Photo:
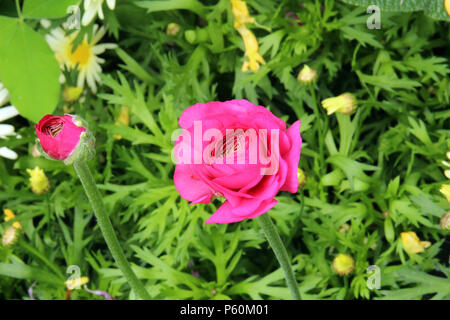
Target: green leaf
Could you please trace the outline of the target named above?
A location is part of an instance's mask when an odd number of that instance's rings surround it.
[[[396,12],[398,11],[403,12],[424,11],[426,14],[434,19],[441,20],[445,20],[450,21],[450,16],[446,12],[444,6],[444,0],[342,0],[343,2],[354,5],[367,7],[371,5],[376,5],[382,10]]]
[[[21,115],[35,122],[39,121],[44,115],[52,112],[58,102],[60,86],[58,80],[60,73],[59,67],[55,57],[44,38],[34,31],[22,21],[12,18],[4,17],[0,17],[0,38],[2,40],[0,44],[0,79],[9,91],[11,96],[11,102],[19,111]]]
[[[201,16],[205,14],[206,9],[203,4],[196,0],[167,0],[165,1],[139,1],[135,2],[136,5],[143,8],[146,8],[148,13],[153,12],[172,10],[183,9],[189,10],[194,12]]]
[[[64,17],[68,14],[67,9],[69,6],[76,5],[81,1],[79,0],[25,0],[23,7],[23,15],[27,18],[57,18]]]
[[[13,263],[0,263],[0,275],[20,279],[26,279],[32,281],[37,281],[41,282],[50,283],[56,285],[62,286],[64,280],[49,272],[38,267],[32,267],[22,263],[18,259],[14,259]]]

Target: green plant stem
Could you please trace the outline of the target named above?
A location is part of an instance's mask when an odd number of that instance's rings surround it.
[[[15,0],[16,8],[18,16],[19,19],[22,20],[23,20],[22,12],[20,6],[19,0]]]
[[[318,138],[320,162],[320,169],[322,174],[324,174],[325,170],[324,166],[325,160],[324,156],[323,131],[322,132],[324,123],[321,123],[320,127],[318,129]],[[314,113],[317,119],[317,121],[322,122],[322,118],[320,114],[319,105],[318,107],[314,86],[312,85],[309,86],[311,96],[313,101]]]
[[[131,268],[124,254],[116,236],[112,225],[107,213],[100,193],[96,185],[96,183],[85,160],[74,162],[74,167],[80,179],[91,204],[106,243],[113,257],[132,288],[136,295],[142,299],[147,300],[151,299],[148,293]]]
[[[279,263],[282,269],[288,286],[294,299],[297,300],[301,300],[300,295],[294,273],[291,266],[289,257],[286,249],[282,241],[276,228],[268,214],[264,214],[256,218],[262,229],[269,243],[272,248]]]

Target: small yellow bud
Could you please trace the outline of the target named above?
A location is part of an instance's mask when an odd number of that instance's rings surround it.
[[[82,88],[78,87],[68,86],[64,88],[63,95],[63,99],[67,102],[72,103],[78,100],[82,92]]]
[[[444,4],[446,12],[448,13],[446,14],[450,16],[450,0],[445,0]]]
[[[308,65],[304,65],[304,66],[300,72],[299,73],[297,79],[302,83],[306,85],[307,84],[309,84],[315,82],[317,78],[317,72],[316,70],[309,67]]]
[[[342,234],[344,234],[348,232],[351,228],[351,226],[349,224],[345,223],[344,224],[340,226],[338,232]]]
[[[5,216],[4,219],[5,223],[6,222],[15,218],[16,217],[14,213],[11,209],[5,208],[3,211]],[[17,229],[21,229],[22,227],[22,226],[19,221],[15,221],[12,225],[13,227]]]
[[[14,245],[18,238],[19,234],[19,233],[18,229],[13,226],[10,226],[3,231],[2,238],[2,245],[6,247]]]
[[[304,171],[302,169],[298,168],[297,175],[298,180],[299,184],[299,188],[303,187],[305,185],[306,181],[306,175]]]
[[[446,231],[450,231],[450,212],[447,212],[447,213],[443,215],[440,221],[440,225],[442,229]]]
[[[402,243],[404,250],[408,252],[409,253],[417,253],[424,252],[424,249],[429,247],[432,244],[428,241],[421,241],[418,237],[415,232],[410,231],[408,232],[402,232],[401,235]]]
[[[333,261],[333,267],[337,274],[342,275],[347,275],[353,272],[355,265],[354,259],[349,255],[345,254],[338,254]]]
[[[80,278],[71,279],[66,281],[65,283],[68,290],[71,290],[78,289],[89,282],[89,278],[87,277],[78,277]]]
[[[116,125],[118,126],[120,123],[124,125],[129,126],[129,116],[130,108],[126,106],[122,106],[120,112],[120,113],[115,124]],[[114,139],[119,140],[123,138],[119,135],[113,135]]]
[[[350,93],[344,93],[336,97],[329,98],[322,101],[322,106],[327,110],[327,114],[330,115],[336,112],[345,114],[349,115],[355,111],[357,106],[357,102],[355,96]]]
[[[448,184],[443,184],[440,189],[440,191],[446,198],[449,203],[450,203],[450,185]]]
[[[181,28],[177,23],[171,23],[167,25],[166,34],[170,36],[176,36],[179,32]]]
[[[33,192],[40,195],[45,193],[49,190],[50,186],[50,183],[47,177],[42,169],[38,167],[33,168],[35,169],[27,169],[27,173],[28,172],[30,176],[31,188]]]

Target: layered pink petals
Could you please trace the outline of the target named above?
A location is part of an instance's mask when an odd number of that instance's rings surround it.
[[[215,196],[227,199],[218,210],[205,223],[230,223],[256,217],[268,211],[277,203],[274,198],[279,191],[283,190],[295,193],[298,187],[297,174],[301,146],[300,121],[295,122],[287,131],[284,122],[262,106],[257,106],[246,100],[233,100],[224,102],[211,102],[204,104],[195,104],[184,111],[179,120],[179,125],[185,131],[175,144],[175,157],[177,161],[174,177],[175,186],[183,198],[194,203],[210,203]],[[200,140],[196,139],[196,134],[200,134]],[[230,129],[234,134],[229,135]]]
[[[87,130],[84,127],[76,125],[74,116],[69,115],[59,116],[45,115],[35,127],[36,132],[41,145],[46,154],[52,158],[58,160],[64,160],[70,156],[75,150],[80,142],[81,134]]]
[[[233,208],[228,201],[224,202],[219,208],[206,222],[206,224],[217,223],[229,223],[238,222],[248,218],[255,218],[260,215],[265,213],[278,203],[275,199],[268,199],[261,202],[259,206],[255,208],[251,208],[246,215],[236,214]]]

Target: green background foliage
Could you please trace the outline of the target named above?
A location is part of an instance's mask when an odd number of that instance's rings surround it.
[[[104,197],[111,219],[128,259],[154,299],[290,299],[290,294],[274,256],[257,224],[252,220],[226,225],[207,225],[203,224],[221,203],[191,205],[179,196],[173,184],[172,135],[181,112],[194,103],[242,98],[266,107],[290,125],[300,118],[303,143],[300,167],[306,172],[307,182],[296,194],[281,192],[277,197],[279,204],[268,213],[273,219],[290,254],[303,299],[450,299],[449,241],[438,221],[450,207],[438,188],[446,182],[442,162],[450,148],[449,116],[450,90],[448,59],[450,55],[448,22],[435,20],[422,12],[381,12],[381,29],[368,30],[366,8],[355,7],[340,1],[298,1],[247,0],[248,7],[257,24],[249,26],[258,38],[261,54],[267,62],[256,72],[241,72],[244,53],[242,39],[233,27],[230,1],[118,1],[115,11],[106,10],[103,24],[109,27],[109,37],[103,42],[116,42],[119,48],[105,53],[101,87],[97,95],[86,91],[82,99],[69,106],[88,122],[97,139],[97,157],[89,163]],[[67,266],[76,265],[90,280],[88,288],[105,291],[119,299],[135,298],[106,247],[84,192],[72,168],[43,158],[34,158],[30,153],[36,137],[31,122],[18,116],[12,121],[21,137],[0,141],[0,146],[8,146],[21,154],[17,162],[0,158],[0,207],[13,209],[23,226],[19,242],[13,247],[0,247],[0,299],[29,299],[27,289],[33,285],[36,299],[64,299]],[[42,37],[47,31],[36,25],[15,20],[9,24],[23,31],[29,39],[16,45],[33,45],[33,51],[45,64],[16,66],[27,59],[28,51],[11,64],[4,62],[12,48],[0,43],[0,79],[11,92],[12,100],[25,118],[36,121],[44,111],[61,114],[67,103],[60,99],[55,84],[57,68]],[[328,117],[320,105],[320,100],[351,91],[358,99],[358,110],[351,117],[336,113]],[[51,190],[43,196],[31,193],[26,168],[42,167],[50,178]],[[410,254],[404,251],[399,233],[414,230],[422,241],[430,241],[432,245],[422,253]],[[337,253],[347,253],[355,259],[355,271],[347,276],[338,276],[331,267]],[[313,88],[300,84],[296,77],[304,63],[316,69],[319,76]],[[380,289],[368,289],[369,265],[379,266],[381,285]],[[115,124],[122,105],[130,106],[131,122],[129,126]],[[102,299],[83,290],[73,290],[72,299]],[[178,23],[182,30],[175,36],[166,35],[167,24]],[[30,102],[21,104],[17,95],[35,93],[33,109]],[[64,86],[76,84],[76,79],[69,75]],[[1,222],[0,232],[13,222]],[[54,19],[51,26],[58,26],[64,19]],[[285,16],[292,10],[299,20]],[[1,17],[0,24],[14,19]],[[0,5],[0,13],[10,11]],[[185,32],[195,35],[186,40]]]

